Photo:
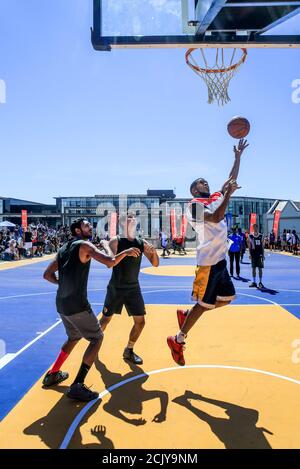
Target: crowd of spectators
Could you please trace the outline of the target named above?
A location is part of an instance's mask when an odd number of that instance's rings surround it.
[[[56,229],[40,224],[35,225],[31,225],[25,230],[21,227],[17,225],[13,228],[4,228],[0,229],[0,259],[6,261],[21,260],[19,259],[26,258],[40,257],[46,254],[51,254],[57,252],[60,246],[61,246],[72,237],[69,227],[65,226],[62,226]]]
[[[300,248],[300,240],[296,230],[283,229],[282,233],[280,233],[276,236],[273,230],[271,232],[268,236],[265,237],[265,248],[269,248],[270,250],[288,252],[298,256]]]
[[[0,228],[0,260],[9,261],[18,260],[25,258],[41,257],[45,254],[51,254],[57,252],[60,247],[67,241],[72,238],[69,226],[61,226],[56,229],[40,223],[36,225],[29,225],[26,230],[17,225],[13,228]],[[271,250],[283,251],[298,255],[300,248],[300,238],[295,230],[282,229],[284,230],[276,237],[273,230],[268,235],[264,237],[264,247]],[[170,256],[172,249],[174,254],[177,252],[182,255],[186,255],[184,239],[179,237],[173,239],[164,232],[161,232],[159,236],[160,240],[160,245],[163,251],[162,256]],[[243,233],[240,228],[237,233],[242,237],[241,257],[241,261],[246,249],[246,240],[248,236],[248,232]],[[95,232],[91,241],[96,245],[100,244],[101,239],[109,239],[108,233],[104,232],[100,238]]]

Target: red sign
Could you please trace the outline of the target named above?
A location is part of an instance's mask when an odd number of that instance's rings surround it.
[[[110,238],[116,236],[117,232],[117,214],[116,212],[112,212],[111,214],[110,223]]]
[[[27,229],[28,225],[28,223],[27,210],[22,210],[21,213],[21,221],[22,227],[24,230]]]
[[[171,231],[172,239],[176,238],[177,236],[176,218],[176,214],[175,209],[171,209],[170,213],[170,217]]]
[[[273,230],[275,234],[276,239],[277,239],[279,227],[279,223],[281,212],[280,210],[275,210],[274,214],[273,229]]]
[[[187,226],[188,222],[187,217],[186,215],[182,215],[182,220],[181,231],[181,235],[183,239],[183,242],[186,236],[187,228]]]
[[[250,218],[250,234],[254,232],[253,225],[256,224],[256,213],[251,213]]]

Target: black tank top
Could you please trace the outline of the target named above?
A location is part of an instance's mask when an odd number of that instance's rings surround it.
[[[133,288],[139,286],[138,278],[140,270],[142,255],[136,258],[127,256],[116,266],[113,269],[112,275],[110,280],[110,284],[116,288]],[[139,248],[142,254],[144,251],[144,244],[142,238],[136,238],[132,240],[118,236],[118,245],[117,254],[127,249],[134,247]]]
[[[62,246],[58,252],[58,261],[59,283],[56,299],[56,304],[58,312],[67,316],[91,309],[90,305],[87,298],[87,287],[90,264],[90,260],[86,263],[81,263],[79,256],[79,251],[81,244],[85,241],[73,239]]]
[[[252,257],[256,256],[258,257],[263,255],[263,236],[262,234],[258,234],[258,236],[254,236],[252,233],[250,236],[249,234],[250,242],[250,253]]]

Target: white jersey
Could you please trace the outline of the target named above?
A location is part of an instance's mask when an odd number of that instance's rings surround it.
[[[197,266],[209,266],[214,265],[225,259],[228,248],[227,243],[227,224],[225,219],[218,223],[214,223],[206,221],[204,223],[204,212],[212,213],[219,207],[223,200],[223,194],[220,192],[215,192],[208,198],[196,198],[191,201],[187,210],[187,217],[189,222],[196,231],[198,240],[197,245]],[[201,217],[201,213],[196,213],[197,209],[197,206],[202,209],[198,211],[202,213],[202,220]]]

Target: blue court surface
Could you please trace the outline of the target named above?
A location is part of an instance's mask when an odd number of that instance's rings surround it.
[[[65,338],[65,332],[55,308],[55,299],[56,287],[45,281],[41,275],[50,259],[41,262],[0,271],[0,311],[1,343],[2,347],[0,361],[0,420],[4,418],[48,368],[55,359]],[[242,280],[234,280],[237,293],[237,298],[233,304],[238,305],[280,305],[293,315],[300,319],[300,258],[276,253],[266,253],[266,259],[263,280],[267,291],[249,288],[251,277],[251,267],[247,257],[241,267]],[[195,259],[188,257],[174,256],[168,259],[161,259],[161,266],[177,266],[177,276],[140,274],[141,285],[146,304],[174,304],[174,312],[177,304],[189,304],[193,278],[189,276],[180,276],[180,266],[195,265]],[[109,269],[93,261],[89,283],[89,298],[95,312],[100,313],[104,299],[107,285],[111,273]],[[149,267],[148,261],[144,259],[142,268]]]

